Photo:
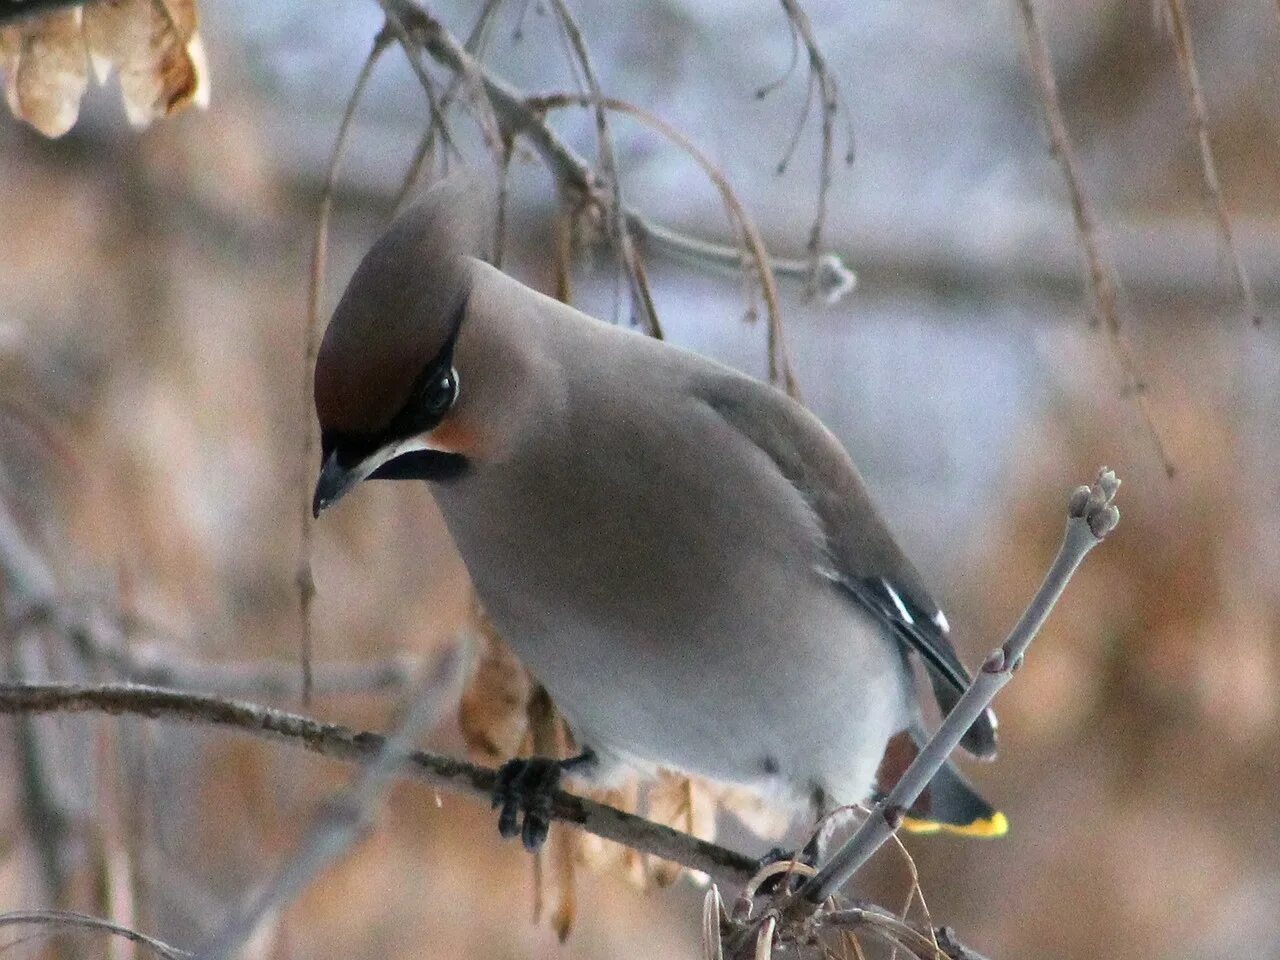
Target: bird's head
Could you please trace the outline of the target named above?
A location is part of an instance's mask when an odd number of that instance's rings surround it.
[[[316,517],[363,480],[373,477],[445,476],[465,465],[469,435],[457,413],[466,385],[465,371],[460,373],[455,352],[466,317],[473,274],[471,254],[478,253],[483,235],[483,203],[470,180],[449,179],[432,188],[396,219],[361,261],[335,311],[318,352],[314,376],[315,405],[321,430],[322,462],[312,505]]]

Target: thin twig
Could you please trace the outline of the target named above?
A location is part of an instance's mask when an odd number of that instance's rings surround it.
[[[1059,163],[1068,188],[1075,227],[1086,262],[1094,303],[1094,324],[1104,324],[1114,352],[1166,476],[1173,478],[1176,470],[1168,456],[1150,410],[1145,384],[1121,329],[1118,286],[1113,269],[1102,254],[1098,220],[1091,201],[1084,190],[1059,98],[1049,50],[1036,16],[1033,0],[1016,0],[1022,19],[1030,68],[1037,85],[1045,117],[1051,153]]]
[[[626,114],[658,132],[693,159],[717,188],[734,225],[740,229],[753,259],[761,283],[768,316],[768,355],[771,381],[780,382],[790,395],[798,397],[798,385],[784,340],[780,303],[770,258],[760,233],[751,217],[722,172],[689,138],[656,115],[634,104],[614,98],[605,98],[601,104],[610,110]],[[591,98],[580,94],[561,93],[531,98],[530,103],[545,109],[561,108],[567,106],[592,106]]]
[[[1118,524],[1119,512],[1112,502],[1120,481],[1103,467],[1092,487],[1080,487],[1071,495],[1065,534],[1056,558],[1037,593],[1002,646],[989,656],[976,678],[910,766],[869,817],[793,898],[793,905],[806,901],[811,909],[841,888],[899,827],[905,815],[959,743],[970,726],[982,715],[998,692],[1008,683],[1033,639],[1043,625],[1083,558]]]
[[[1207,108],[1193,46],[1193,42],[1183,0],[1165,0],[1176,53],[1195,127],[1205,187],[1214,210],[1225,249],[1247,310],[1255,327],[1262,325],[1262,314],[1248,274],[1237,248],[1210,140]]]
[[[620,263],[627,278],[633,310],[638,312],[644,328],[650,335],[662,338],[662,329],[655,310],[647,277],[629,230],[629,223],[624,213],[625,207],[614,139],[603,102],[603,95],[582,30],[565,0],[550,0],[569,48],[571,66],[581,70],[581,77],[595,107],[595,116],[600,172],[609,200],[604,206],[606,225]]]
[[[499,77],[472,56],[446,28],[413,0],[379,0],[387,11],[393,12],[408,34],[430,56],[453,73],[476,77],[493,111],[501,131],[510,136],[518,133],[525,136],[550,169],[561,186],[589,196],[597,189],[596,178],[588,163],[561,139],[525,101],[524,93]]]
[[[16,911],[0,914],[0,927],[31,925],[40,927],[52,934],[70,931],[77,932],[87,931],[104,933],[125,939],[150,950],[167,960],[189,960],[191,953],[111,921],[69,911],[40,910],[36,911]]]
[[[821,147],[819,166],[819,184],[814,221],[811,227],[808,245],[812,273],[811,289],[817,291],[817,280],[822,237],[828,210],[830,189],[834,170],[834,127],[837,117],[843,112],[848,127],[849,143],[845,158],[846,164],[852,164],[854,157],[852,126],[848,109],[844,104],[839,85],[820,48],[811,21],[797,0],[779,0],[791,27],[793,39],[798,35],[808,54],[810,74],[810,90],[801,119],[802,127],[808,113],[809,98],[815,86],[820,96]]]
[[[31,717],[18,717],[15,731],[17,783],[22,818],[39,856],[40,868],[47,904],[57,907],[66,906],[69,887],[67,849],[71,825],[69,814],[59,796],[49,767],[50,755],[58,752],[47,750]],[[27,676],[24,635],[34,633],[28,616],[36,605],[54,594],[54,582],[40,558],[27,542],[10,511],[0,502],[0,570],[4,575],[6,589],[0,592],[4,617],[2,661],[8,674],[19,681]]]
[[[386,19],[386,27],[402,47],[407,61],[423,89],[428,101],[431,124],[437,126],[446,149],[455,149],[444,113],[432,79],[417,54],[417,47],[397,10],[385,0],[378,0]],[[486,100],[481,96],[482,112],[479,118],[481,130],[487,142],[496,143],[496,128],[490,124],[491,114]],[[463,76],[471,76],[464,71]]]
[[[209,943],[198,951],[199,960],[229,960],[250,940],[266,917],[297,897],[323,869],[343,855],[360,837],[369,824],[373,812],[414,747],[418,735],[438,720],[459,678],[462,657],[455,646],[421,684],[395,731],[381,741],[379,748],[347,790],[322,805],[305,838],[264,888],[225,922]]]
[[[673,257],[706,269],[728,272],[742,272],[743,252],[740,247],[705,240],[677,231],[650,219],[633,210],[628,210],[627,215],[633,230]],[[836,254],[824,253],[818,258],[817,293],[826,305],[834,305],[856,288],[857,277]],[[770,258],[775,277],[813,283],[813,262],[807,258]]]
[[[384,33],[379,33],[374,40],[347,103],[331,153],[318,217],[309,277],[306,321],[304,362],[301,373],[301,397],[305,423],[300,472],[299,548],[295,581],[298,592],[300,627],[300,656],[302,675],[302,704],[309,705],[313,691],[311,610],[316,590],[312,568],[313,526],[311,489],[318,446],[318,425],[311,413],[311,391],[313,371],[320,345],[321,334],[320,307],[326,271],[328,231],[336,185],[352,122],[361,96],[376,64],[388,41]]]
[[[250,703],[220,697],[124,684],[85,686],[55,684],[0,684],[0,714],[63,713],[89,712],[141,716],[153,719],[236,731],[345,761],[366,762],[378,754],[384,740],[381,736]],[[561,791],[556,794],[552,817],[596,835],[703,872],[720,881],[742,883],[757,871],[755,859],[594,801]],[[428,785],[490,798],[496,783],[496,771],[459,760],[418,751],[409,756],[402,773]]]

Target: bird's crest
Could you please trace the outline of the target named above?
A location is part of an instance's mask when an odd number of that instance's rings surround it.
[[[404,405],[418,376],[456,336],[465,308],[471,282],[470,257],[486,255],[491,230],[490,193],[474,174],[463,172],[434,184],[399,214],[357,267],[326,331],[317,358],[314,383],[317,414],[323,430],[347,434],[374,434],[384,428]]]

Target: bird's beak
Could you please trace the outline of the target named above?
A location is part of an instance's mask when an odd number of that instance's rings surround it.
[[[321,469],[314,492],[312,507],[313,517],[317,518],[323,510],[334,504],[351,489],[376,468],[377,463],[365,470],[365,461],[349,468],[341,466],[336,450],[328,456]],[[375,460],[376,455],[368,460]]]
[[[384,464],[403,454],[433,449],[423,437],[413,437],[402,441],[386,445],[350,467],[344,467],[339,463],[337,450],[333,451],[323,464],[315,489],[312,506],[313,517],[317,519],[321,512],[334,504],[359,483],[372,475]]]

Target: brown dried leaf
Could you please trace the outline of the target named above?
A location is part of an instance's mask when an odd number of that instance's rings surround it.
[[[532,687],[527,671],[498,635],[476,601],[473,605],[473,619],[479,638],[480,648],[473,673],[462,696],[459,709],[459,722],[467,746],[477,760],[494,764],[517,754],[529,730],[528,711]]]
[[[148,54],[152,31],[153,0],[102,0],[84,9],[83,16],[85,40],[98,82],[104,84],[114,66],[144,59]]]
[[[16,59],[20,45],[21,29],[17,27],[0,27],[0,68],[8,73],[12,66],[11,59]]]
[[[721,807],[731,813],[746,827],[761,838],[775,838],[784,834],[789,827],[792,817],[790,812],[780,807],[770,805],[756,793],[739,787],[703,782],[704,788],[711,792]]]
[[[19,28],[16,44],[11,36],[6,42],[6,99],[13,114],[50,138],[61,136],[71,128],[78,117],[80,102],[88,82],[88,66],[81,26],[81,12],[77,9],[51,12]]]
[[[647,812],[650,819],[683,831],[705,840],[713,840],[715,833],[715,801],[711,790],[702,782],[664,770],[660,771],[647,796]],[[672,862],[650,857],[649,867],[653,881],[659,887],[670,886],[685,868]],[[690,875],[698,882],[707,882],[704,874],[690,871]]]
[[[638,889],[648,889],[648,879],[643,857],[632,848],[587,833],[579,833],[578,855],[580,860],[590,868],[601,872],[616,871]],[[639,812],[639,780],[633,777],[620,786],[583,791],[587,796],[597,801],[630,813]]]
[[[573,927],[576,916],[575,874],[580,834],[558,823],[553,823],[546,843],[538,855],[537,875],[542,882],[539,886],[539,911],[545,910],[552,928],[561,942],[566,941]]]
[[[202,42],[196,30],[198,20],[194,0],[104,0],[85,9],[85,34],[97,77],[102,81],[113,66],[119,71],[121,89],[129,122],[137,126],[145,126],[155,119],[172,113],[191,103],[204,107],[208,102],[208,69]]]

